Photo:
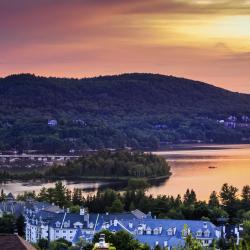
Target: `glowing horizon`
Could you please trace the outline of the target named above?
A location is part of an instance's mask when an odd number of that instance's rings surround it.
[[[15,0],[11,1],[3,0],[0,4],[0,27],[1,31],[0,42],[0,77],[18,73],[31,73],[44,76],[71,77],[78,78],[134,72],[158,73],[166,75],[173,75],[210,83],[214,85],[236,91],[250,93],[250,0],[244,0],[145,0],[129,0],[125,1],[109,0],[56,0],[52,1],[48,0]]]

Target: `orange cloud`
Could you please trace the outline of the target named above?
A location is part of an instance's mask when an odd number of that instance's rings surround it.
[[[51,0],[14,0],[10,1],[4,0],[0,3],[0,49],[1,53],[0,66],[1,64],[0,75],[4,75],[21,72],[28,72],[45,75],[79,77],[127,72],[152,72],[177,75],[210,82],[231,89],[246,92],[250,92],[249,56],[250,46],[248,42],[250,38],[250,1],[244,0],[154,0],[129,0],[125,1],[109,0]]]

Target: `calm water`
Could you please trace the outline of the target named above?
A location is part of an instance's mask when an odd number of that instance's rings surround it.
[[[156,154],[161,155],[167,158],[172,168],[172,172],[173,174],[169,180],[159,187],[153,187],[148,191],[154,195],[163,194],[170,194],[172,195],[183,194],[187,188],[192,188],[196,191],[197,195],[200,199],[207,200],[210,193],[214,190],[219,191],[223,183],[229,183],[241,189],[244,185],[249,184],[250,186],[250,145],[211,145],[213,146],[195,147],[189,149],[177,150],[165,152],[156,152]],[[216,167],[214,168],[209,168],[209,166]]]
[[[227,182],[241,189],[243,185],[250,184],[250,145],[212,145],[208,146],[197,146],[176,150],[160,152],[155,152],[155,154],[164,156],[169,162],[173,174],[169,180],[160,183],[156,186],[151,187],[147,192],[155,196],[161,194],[172,195],[183,194],[187,188],[193,188],[196,192],[199,199],[207,200],[210,193],[214,190],[219,191],[223,183]],[[43,186],[48,187],[54,187],[54,182],[47,183],[31,182],[27,183],[17,182],[12,182],[10,183],[0,184],[0,189],[3,189],[7,192],[11,192],[14,194],[22,193],[25,191],[39,191]],[[71,190],[75,187],[83,189],[85,193],[95,193],[98,189],[110,186],[114,187],[114,185],[107,182],[83,182],[85,183],[69,182],[64,182]],[[212,166],[213,168],[208,168]]]

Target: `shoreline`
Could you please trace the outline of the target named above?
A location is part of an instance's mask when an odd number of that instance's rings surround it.
[[[65,180],[66,181],[73,181],[77,182],[86,181],[105,181],[120,182],[127,181],[130,179],[144,179],[148,181],[152,181],[168,179],[171,177],[172,173],[171,173],[168,175],[153,177],[125,177],[119,176],[115,177],[107,176],[95,176],[75,177],[61,177],[43,178],[25,179],[21,179],[17,178],[0,180],[0,183],[17,181],[21,182],[34,181],[39,181],[44,182]]]

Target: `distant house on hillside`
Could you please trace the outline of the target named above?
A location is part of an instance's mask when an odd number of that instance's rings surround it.
[[[249,117],[247,115],[243,115],[241,118],[242,121],[247,123],[248,122],[250,121]]]
[[[49,120],[48,121],[48,126],[54,127],[58,125],[58,124],[57,120],[53,119]]]
[[[236,128],[237,117],[230,115],[232,116],[230,116],[226,119],[225,124],[224,122],[225,127],[230,128]]]
[[[81,126],[79,127],[83,127],[87,126],[87,124],[84,120],[80,119],[76,119],[72,121],[74,122],[73,123],[76,125]]]
[[[232,115],[228,117],[227,120],[227,121],[232,122],[236,122],[237,121],[237,117]]]

